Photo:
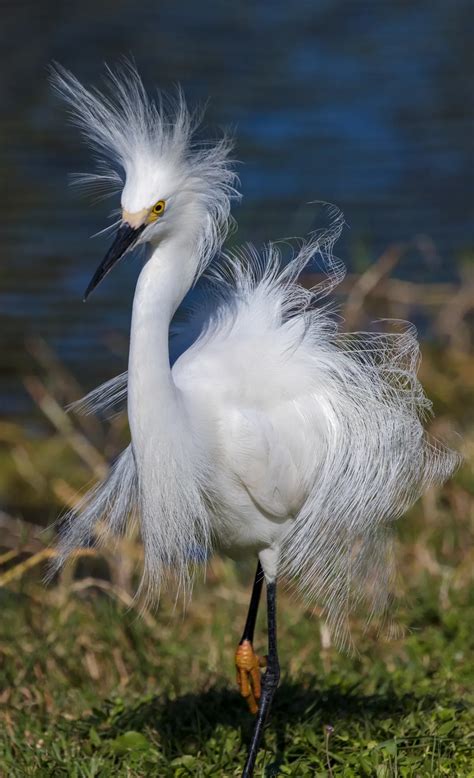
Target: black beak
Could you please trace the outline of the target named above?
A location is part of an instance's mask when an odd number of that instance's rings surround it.
[[[116,263],[123,257],[127,250],[133,247],[142,231],[145,229],[145,224],[135,229],[126,223],[119,227],[112,245],[91,280],[85,292],[83,300],[85,302],[91,293],[109,272]]]

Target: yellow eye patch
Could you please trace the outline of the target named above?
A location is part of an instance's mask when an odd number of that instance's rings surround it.
[[[151,209],[148,216],[148,223],[154,222],[163,214],[165,210],[166,204],[165,200],[159,200]]]

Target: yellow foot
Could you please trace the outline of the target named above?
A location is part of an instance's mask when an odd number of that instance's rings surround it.
[[[239,687],[241,695],[246,699],[249,709],[252,714],[256,714],[258,710],[258,703],[261,693],[261,678],[260,667],[266,667],[266,657],[260,657],[254,652],[252,643],[248,640],[244,640],[237,648],[235,656],[235,661],[237,672],[237,683]]]

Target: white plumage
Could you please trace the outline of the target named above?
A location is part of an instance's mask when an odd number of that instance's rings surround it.
[[[344,268],[331,252],[344,224],[341,213],[328,207],[329,227],[297,243],[291,262],[282,263],[277,244],[269,245],[261,255],[251,247],[216,257],[209,268],[208,296],[182,328],[170,329],[173,317],[188,290],[219,251],[230,223],[230,204],[236,181],[228,160],[230,145],[226,139],[207,145],[193,145],[193,122],[180,95],[174,104],[147,98],[137,74],[132,69],[109,76],[108,97],[87,90],[65,71],[56,72],[55,85],[70,104],[75,120],[112,165],[85,182],[121,184],[123,218],[145,220],[135,244],[148,243],[148,251],[134,297],[128,372],[91,393],[83,403],[86,410],[101,409],[127,394],[131,441],[106,480],[86,496],[80,509],[67,517],[61,532],[59,564],[78,546],[95,540],[97,519],[103,519],[113,532],[123,532],[131,513],[138,515],[145,552],[144,588],[154,597],[170,568],[186,589],[192,568],[218,549],[233,557],[259,555],[267,580],[284,575],[310,600],[324,606],[334,634],[342,644],[348,637],[347,620],[352,609],[363,602],[367,617],[384,608],[392,574],[387,529],[430,485],[444,481],[456,466],[458,456],[427,439],[421,421],[431,408],[417,379],[419,352],[414,327],[397,324],[393,333],[341,333],[325,298],[344,275]],[[309,291],[298,282],[301,271],[316,259],[326,279]],[[147,221],[156,201],[167,204],[163,214],[153,222]]]

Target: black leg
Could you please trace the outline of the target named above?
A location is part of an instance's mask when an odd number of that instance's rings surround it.
[[[263,733],[275,692],[279,684],[280,671],[277,650],[276,617],[276,582],[267,584],[267,612],[268,634],[268,649],[267,668],[262,681],[262,689],[257,717],[248,753],[246,764],[241,778],[252,778],[256,759]]]
[[[246,621],[241,640],[240,639],[239,646],[246,640],[253,642],[254,633],[259,604],[264,577],[263,569],[259,560],[258,562],[248,612]]]
[[[246,700],[251,713],[256,715],[258,708],[258,702],[261,690],[260,667],[265,663],[253,650],[253,638],[264,576],[263,570],[259,560],[257,567],[248,613],[243,633],[236,652],[235,659],[237,674],[237,681],[241,694]]]

